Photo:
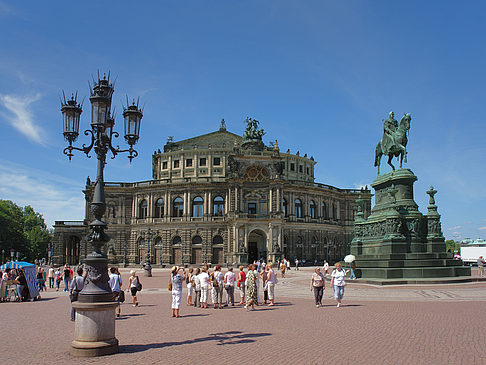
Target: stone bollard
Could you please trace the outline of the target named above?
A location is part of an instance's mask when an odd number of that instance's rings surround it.
[[[72,341],[70,354],[73,356],[80,357],[92,357],[113,354],[118,352],[118,341],[115,337],[115,309],[119,303],[115,302],[85,303],[76,301],[71,304],[76,311],[74,340]]]

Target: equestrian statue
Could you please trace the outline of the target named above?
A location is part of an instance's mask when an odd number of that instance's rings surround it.
[[[383,121],[383,136],[380,142],[377,144],[375,152],[375,159],[374,166],[378,168],[378,176],[380,173],[380,163],[382,155],[388,155],[388,164],[395,170],[394,166],[391,162],[393,157],[399,157],[400,163],[400,168],[402,168],[402,163],[407,161],[407,154],[406,147],[408,140],[407,136],[410,128],[411,115],[410,113],[404,114],[399,124],[394,118],[394,112],[389,112],[389,118]]]

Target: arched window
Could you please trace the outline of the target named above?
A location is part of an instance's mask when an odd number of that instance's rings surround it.
[[[223,244],[223,240],[222,236],[218,235],[216,235],[217,236],[213,237],[213,240],[212,241],[213,245],[219,245]]]
[[[317,217],[316,210],[316,206],[314,201],[312,199],[309,204],[309,212],[312,219],[318,218]]]
[[[182,241],[180,236],[175,236],[172,241],[172,244],[175,245],[179,245],[183,242]]]
[[[326,204],[323,201],[322,206],[322,218],[324,219],[328,219],[327,208]]]
[[[156,200],[155,205],[155,218],[162,218],[164,215],[164,200],[161,198],[160,198]]]
[[[282,205],[283,213],[284,217],[288,216],[288,203],[286,199],[284,197],[283,202],[283,207]]]
[[[198,245],[202,244],[202,240],[201,236],[197,235],[198,236],[194,236],[192,240],[192,244],[194,245]]]
[[[302,201],[300,199],[296,199],[295,202],[295,214],[296,218],[302,218]]]
[[[139,217],[140,219],[144,219],[147,218],[147,204],[146,200],[142,200],[139,204]]]
[[[213,215],[216,216],[223,216],[224,214],[224,198],[220,196],[216,196],[213,200]]]
[[[183,215],[183,199],[179,197],[178,197],[174,199],[173,204],[173,217],[182,217]]]
[[[204,201],[202,197],[196,197],[193,199],[192,206],[192,216],[195,217],[203,217],[203,205]]]

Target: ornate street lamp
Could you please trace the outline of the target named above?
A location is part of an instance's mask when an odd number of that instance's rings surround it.
[[[152,277],[151,269],[152,270],[150,259],[150,248],[151,250],[150,243],[151,237],[152,237],[154,233],[152,232],[150,228],[149,227],[146,234],[146,262],[144,267],[145,273],[147,277]]]
[[[85,135],[91,137],[90,145],[79,148],[72,145],[76,140],[79,134],[80,116],[82,112],[82,105],[77,102],[77,93],[67,100],[64,95],[60,105],[63,118],[63,134],[69,145],[64,149],[64,153],[71,159],[75,150],[83,152],[90,158],[90,153],[93,149],[97,157],[97,176],[90,210],[95,219],[89,224],[91,232],[86,236],[86,241],[92,244],[94,250],[83,260],[86,274],[85,286],[79,294],[79,302],[73,302],[74,309],[84,315],[76,315],[76,322],[75,339],[72,345],[71,354],[78,356],[96,356],[118,352],[118,341],[114,336],[114,309],[116,305],[113,301],[112,293],[108,283],[109,279],[107,269],[108,259],[101,249],[111,239],[105,232],[107,225],[102,219],[106,209],[103,174],[107,153],[112,152],[112,158],[122,152],[128,152],[130,161],[139,154],[132,148],[138,142],[141,120],[143,115],[138,103],[124,107],[125,129],[125,138],[129,145],[129,149],[121,150],[119,146],[114,147],[112,143],[113,137],[117,138],[119,134],[113,130],[115,120],[111,113],[112,96],[114,91],[109,75],[102,78],[98,75],[98,79],[90,87],[91,117],[91,128],[84,131]],[[91,343],[86,342],[83,338],[90,338]],[[107,312],[100,315],[100,311]],[[110,338],[110,330],[113,336]]]

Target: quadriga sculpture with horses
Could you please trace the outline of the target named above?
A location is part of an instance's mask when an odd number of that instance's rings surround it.
[[[402,163],[407,161],[407,154],[406,147],[408,140],[407,136],[409,132],[411,119],[411,113],[404,114],[399,124],[397,122],[394,118],[394,112],[389,112],[389,118],[383,121],[383,137],[376,147],[375,154],[375,159],[374,166],[378,168],[378,176],[380,173],[380,165],[381,157],[384,155],[388,156],[388,164],[395,170],[394,166],[391,162],[393,157],[399,157],[400,164],[400,168],[402,168]]]

